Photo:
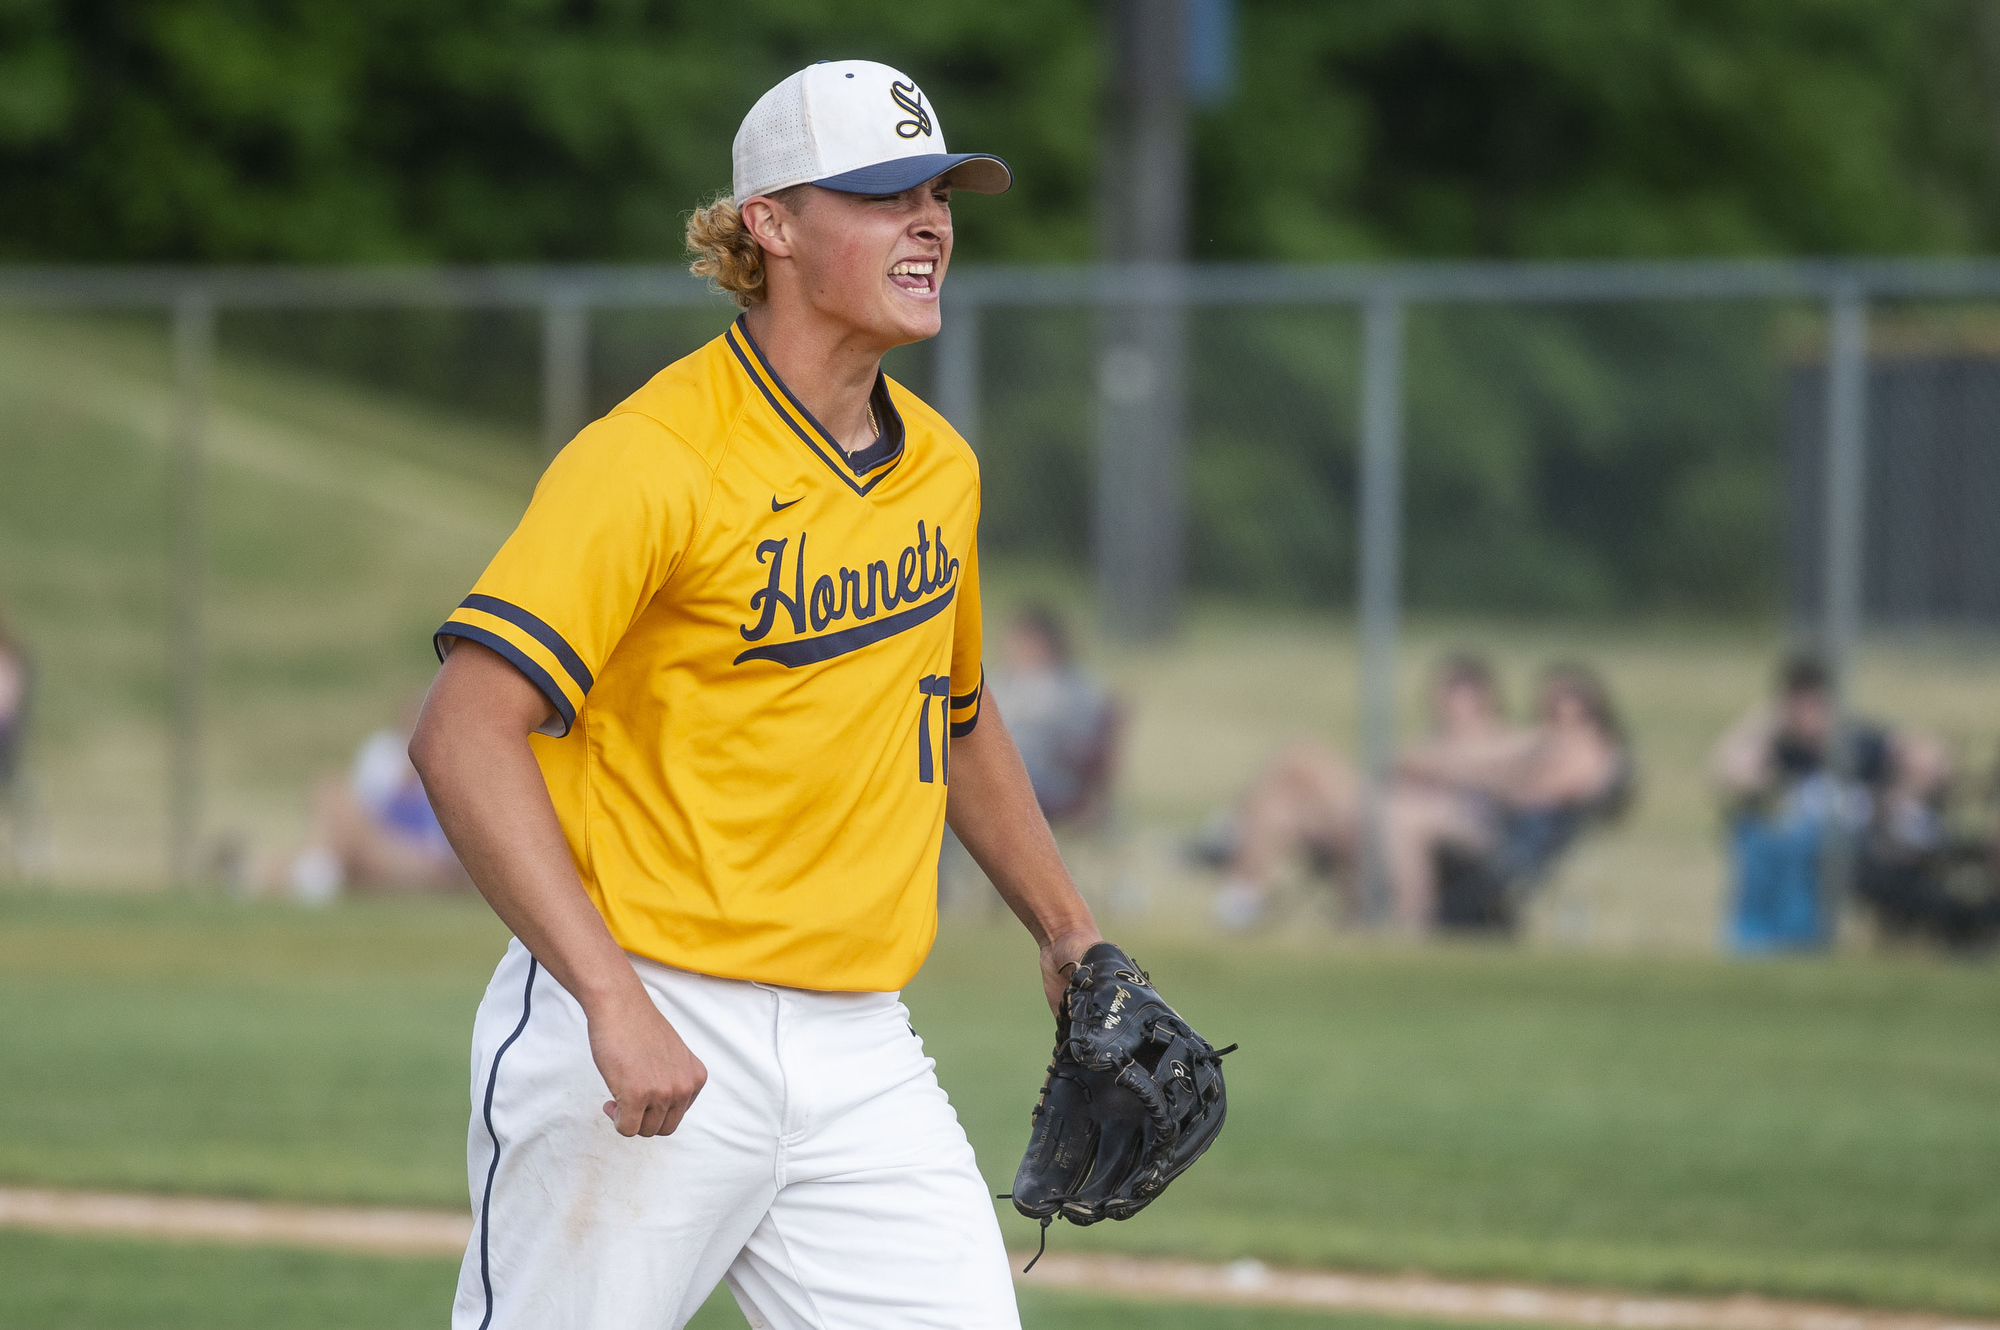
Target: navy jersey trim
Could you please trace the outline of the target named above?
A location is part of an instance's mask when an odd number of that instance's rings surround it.
[[[901,454],[904,443],[904,428],[887,390],[886,377],[879,371],[870,396],[879,424],[879,432],[874,442],[855,452],[842,454],[850,468],[859,475],[864,475],[895,460]]]
[[[972,714],[963,720],[949,722],[950,737],[959,738],[971,733],[977,724],[983,711],[984,670],[982,665],[980,678],[973,691],[964,695],[953,696],[949,699],[951,709],[961,709],[968,706],[973,708]]]
[[[746,374],[757,387],[775,412],[821,461],[858,495],[866,495],[875,483],[858,484],[845,468],[835,463],[820,446],[785,410],[753,367],[734,337],[735,331],[734,325],[724,333],[725,340],[741,364]]]
[[[472,593],[461,602],[461,608],[478,610],[506,620],[527,632],[551,652],[577,685],[583,695],[587,695],[594,684],[594,676],[579,656],[561,635],[538,616],[510,602],[486,594]]]
[[[856,479],[855,468],[845,461],[845,454],[808,410],[798,404],[780,377],[772,370],[739,318],[724,334],[725,342],[771,407],[801,441],[857,495],[868,495],[887,473],[887,466],[903,454],[904,424],[883,389],[878,372],[878,388],[882,403],[888,403],[883,418],[884,437],[894,434],[894,450],[867,468],[877,473],[864,481]],[[773,383],[799,414],[794,415],[770,388]],[[811,426],[810,431],[800,423],[800,416]]]
[[[434,647],[441,662],[446,654],[441,641],[446,637],[456,637],[476,642],[496,652],[512,664],[545,695],[561,718],[563,728],[552,737],[566,737],[575,721],[575,709],[553,677],[512,642],[485,628],[456,622],[446,622],[434,635]]]
[[[812,414],[796,397],[764,356],[743,317],[739,316],[737,323],[741,330],[743,340],[773,383],[797,412],[829,446],[856,474],[861,475],[893,462],[902,452],[904,437],[903,423],[887,391],[886,376],[878,369],[875,383],[871,389],[871,401],[876,406],[880,432],[875,443],[851,455],[843,450]]]
[[[495,1053],[489,1073],[482,1109],[482,1118],[493,1148],[480,1207],[480,1274],[486,1308],[478,1330],[487,1330],[493,1319],[495,1307],[490,1268],[490,1208],[501,1151],[500,1143],[493,1121],[493,1106],[498,1073],[503,1056],[526,1030],[532,1010],[532,992],[538,969],[538,960],[531,956],[523,992],[521,1016],[517,1026]]]
[[[829,634],[751,648],[738,655],[733,663],[739,664],[753,660],[771,660],[791,668],[817,663],[848,653],[908,630],[937,615],[955,598],[956,585],[924,604],[852,628]]]

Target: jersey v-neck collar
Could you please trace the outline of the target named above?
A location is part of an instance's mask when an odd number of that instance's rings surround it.
[[[723,334],[733,354],[772,408],[797,437],[848,486],[860,495],[867,495],[887,474],[903,453],[906,434],[904,424],[888,393],[886,376],[879,370],[870,396],[880,430],[875,442],[849,455],[795,397],[763,355],[741,316]]]

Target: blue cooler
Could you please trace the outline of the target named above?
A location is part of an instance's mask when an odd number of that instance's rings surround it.
[[[1730,825],[1728,839],[1733,871],[1733,891],[1726,926],[1727,948],[1741,956],[1824,948],[1832,940],[1832,912],[1819,889],[1826,822],[1819,818],[1797,817],[1777,820],[1740,815]]]

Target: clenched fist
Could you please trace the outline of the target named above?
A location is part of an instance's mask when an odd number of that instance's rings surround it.
[[[591,1013],[588,1025],[592,1056],[613,1097],[602,1108],[622,1136],[648,1137],[673,1134],[706,1083],[706,1068],[642,991],[640,995],[611,1009]]]

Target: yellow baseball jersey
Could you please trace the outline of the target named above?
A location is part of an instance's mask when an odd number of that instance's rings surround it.
[[[981,496],[975,455],[943,418],[885,376],[872,396],[881,437],[862,452],[846,455],[777,377],[739,319],[723,336],[668,368],[569,444],[546,471],[520,524],[437,636],[440,658],[456,638],[482,643],[510,661],[547,696],[555,715],[531,741],[584,885],[623,949],[702,973],[822,990],[896,990],[917,971],[936,934],[936,866],[944,819],[950,740],[977,724],[982,698],[980,601],[976,541]]]

